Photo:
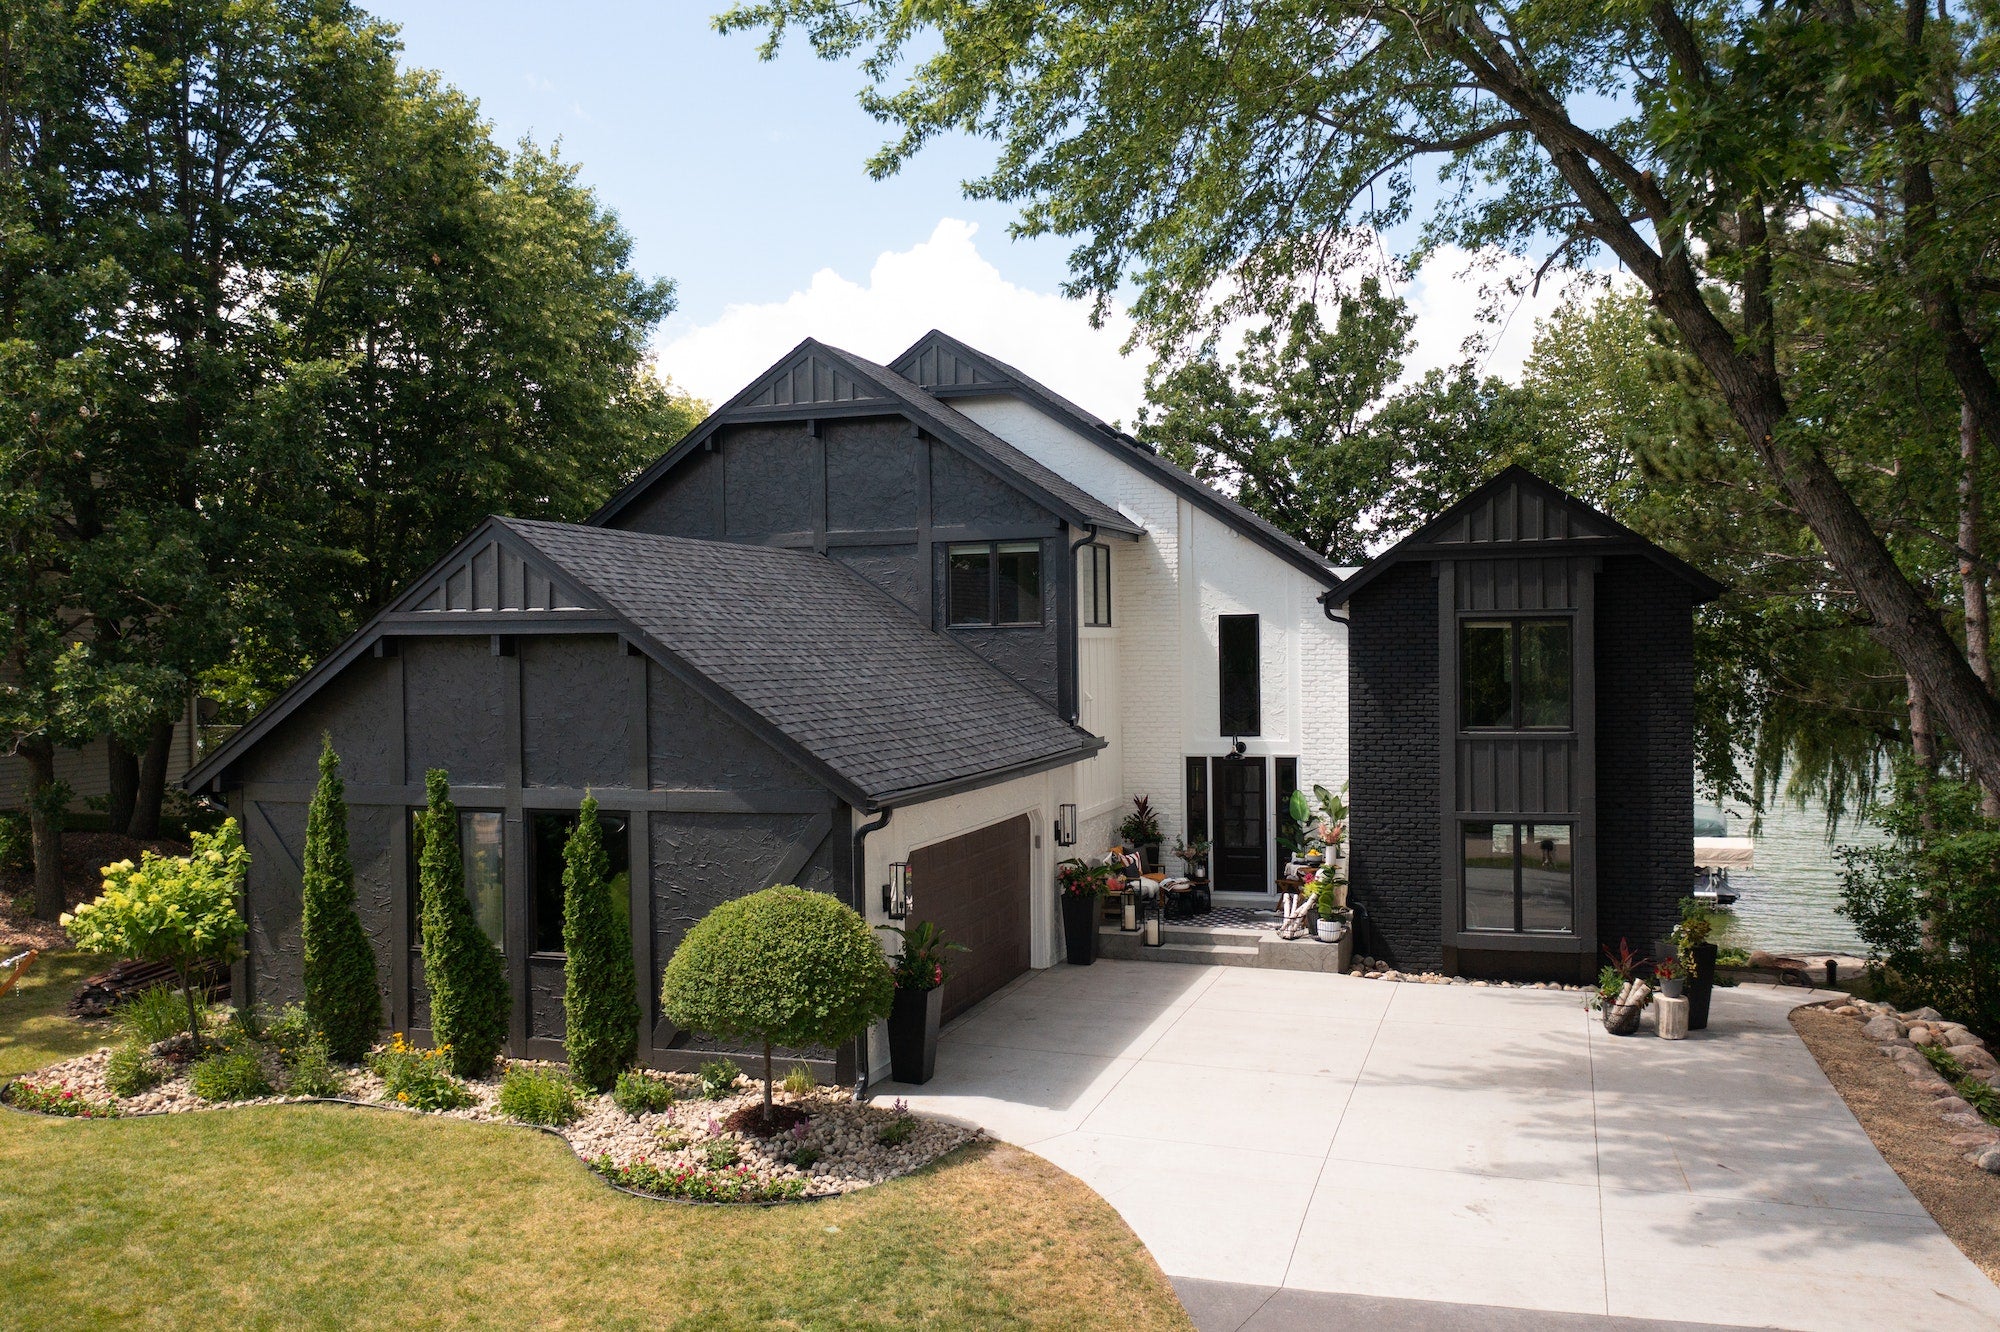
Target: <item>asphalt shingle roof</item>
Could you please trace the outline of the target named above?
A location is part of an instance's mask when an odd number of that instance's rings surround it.
[[[518,519],[496,519],[617,615],[777,729],[876,804],[889,804],[912,792],[1019,768],[1089,757],[1103,742],[1063,721],[1046,703],[957,643],[933,632],[897,602],[831,558],[805,552]]]

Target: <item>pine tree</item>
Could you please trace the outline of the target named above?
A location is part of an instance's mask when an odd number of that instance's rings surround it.
[[[594,797],[587,793],[564,851],[564,945],[566,954],[565,1045],[572,1075],[587,1085],[604,1091],[636,1058],[639,1012],[629,924],[612,903],[606,855]]]
[[[323,736],[319,782],[308,811],[302,872],[303,884],[302,942],[304,1002],[308,1018],[326,1040],[331,1053],[341,1061],[356,1062],[372,1043],[381,1026],[381,1007],[374,953],[358,916],[340,761],[329,736]]]
[[[489,1071],[507,1039],[511,998],[502,958],[477,921],[465,892],[457,809],[449,798],[448,775],[443,769],[431,769],[426,776],[427,806],[419,868],[423,974],[429,993],[432,1038],[438,1047],[447,1049],[452,1070],[461,1077],[478,1077]]]

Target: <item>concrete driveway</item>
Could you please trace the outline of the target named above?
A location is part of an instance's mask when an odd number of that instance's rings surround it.
[[[1608,1037],[1573,993],[1388,983],[1309,973],[1106,961],[1030,974],[947,1028],[930,1085],[881,1089],[1038,1153],[1089,1183],[1121,1213],[1173,1279],[1204,1329],[1322,1325],[1342,1312],[1372,1325],[1520,1327],[1597,1326],[1659,1326],[1658,1320],[1807,1329],[2000,1328],[2000,1293],[1945,1237],[1878,1154],[1785,1019],[1803,992],[1753,987],[1717,991],[1710,1029],[1684,1042]]]

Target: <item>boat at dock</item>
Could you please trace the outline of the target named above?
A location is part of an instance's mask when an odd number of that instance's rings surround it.
[[[1730,836],[1727,812],[1716,807],[1695,805],[1693,850],[1696,875],[1691,895],[1704,903],[1720,908],[1732,907],[1741,896],[1729,881],[1732,872],[1754,868],[1754,842],[1749,836]]]

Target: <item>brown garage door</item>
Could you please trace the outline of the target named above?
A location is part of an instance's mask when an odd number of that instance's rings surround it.
[[[1030,820],[1024,815],[953,839],[915,850],[910,857],[915,901],[912,919],[934,921],[948,940],[965,946],[969,951],[951,953],[942,1003],[946,1021],[987,996],[1030,967]]]

